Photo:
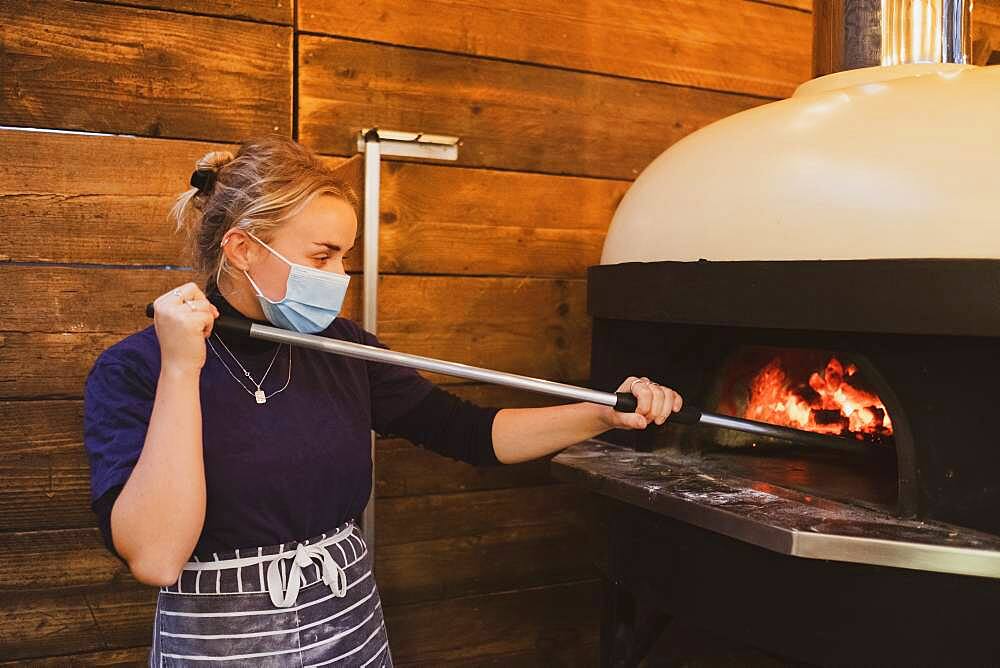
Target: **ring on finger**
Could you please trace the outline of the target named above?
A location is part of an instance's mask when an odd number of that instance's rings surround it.
[[[176,289],[172,291],[174,295],[184,301],[184,298],[180,290]]]
[[[635,384],[640,382],[645,383],[646,383],[650,382],[640,378],[632,381],[629,386],[628,391],[631,392]]]

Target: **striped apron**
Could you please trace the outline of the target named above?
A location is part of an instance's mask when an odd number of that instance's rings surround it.
[[[373,668],[393,666],[378,593],[373,577],[371,557],[359,528],[351,521],[331,532],[305,541],[197,557],[185,565],[177,582],[159,590],[149,666],[347,666]]]

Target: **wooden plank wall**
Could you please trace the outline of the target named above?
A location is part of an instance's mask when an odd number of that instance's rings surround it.
[[[810,72],[809,0],[598,0],[582,3],[547,0],[368,0],[7,0],[0,4],[0,126],[106,133],[84,135],[0,128],[0,575],[0,661],[36,660],[39,665],[135,663],[146,657],[154,596],[100,546],[88,504],[88,468],[81,444],[82,381],[98,351],[147,324],[140,308],[155,295],[191,277],[164,214],[201,154],[263,132],[287,133],[338,162],[354,153],[354,132],[372,126],[460,135],[459,163],[445,166],[395,161],[384,168],[380,336],[393,348],[564,381],[586,380],[589,339],[583,270],[597,262],[606,225],[631,179],[666,146],[715,119],[789,94]],[[445,460],[397,439],[377,443],[377,570],[396,660],[402,665],[585,665],[595,662],[600,595],[584,524],[586,499],[550,479],[545,461],[485,471]],[[503,406],[537,405],[539,398],[436,377],[463,396]],[[346,315],[358,314],[359,294],[354,291]]]

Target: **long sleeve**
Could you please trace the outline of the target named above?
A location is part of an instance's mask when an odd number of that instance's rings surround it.
[[[461,398],[435,385],[412,368],[379,362],[367,362],[371,390],[372,422],[375,431],[384,436],[402,436],[421,446],[445,456],[479,466],[500,464],[495,454],[492,441],[492,425],[499,408],[481,406]],[[377,337],[358,327],[360,342],[380,348],[389,349]]]
[[[480,406],[435,386],[414,408],[388,423],[387,435],[399,435],[444,456],[478,466],[499,465],[492,439],[492,425],[499,408]]]

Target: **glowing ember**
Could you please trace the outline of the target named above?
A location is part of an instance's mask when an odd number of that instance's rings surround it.
[[[750,398],[744,417],[769,423],[823,433],[854,436],[858,438],[876,438],[892,435],[892,425],[884,404],[877,395],[855,387],[849,382],[858,370],[852,363],[845,368],[837,358],[832,357],[822,372],[812,372],[807,384],[792,384],[777,359],[773,360],[758,373],[750,386]]]

